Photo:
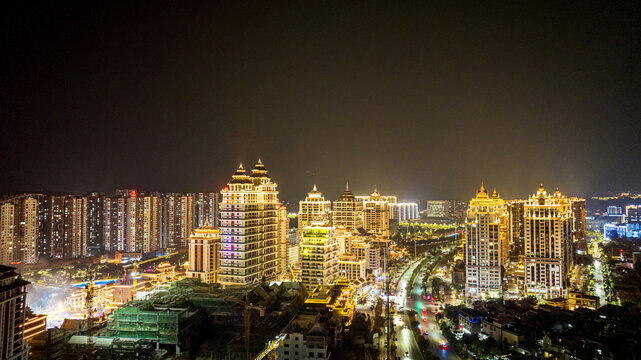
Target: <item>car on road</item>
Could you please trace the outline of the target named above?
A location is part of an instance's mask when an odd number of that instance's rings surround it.
[[[441,345],[442,350],[447,350],[448,348],[447,343],[443,342]]]
[[[405,352],[404,357],[404,359],[409,359],[410,357],[408,352]]]

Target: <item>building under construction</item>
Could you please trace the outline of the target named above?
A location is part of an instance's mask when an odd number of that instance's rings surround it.
[[[94,353],[100,357],[112,359],[197,357],[215,359],[243,359],[267,356],[282,338],[282,332],[303,307],[306,293],[299,283],[265,284],[249,289],[242,287],[221,287],[217,284],[205,284],[193,279],[184,279],[149,293],[143,300],[131,301],[116,309],[107,327],[95,335],[93,343]],[[67,358],[80,358],[87,345],[87,336],[74,336],[66,345]]]

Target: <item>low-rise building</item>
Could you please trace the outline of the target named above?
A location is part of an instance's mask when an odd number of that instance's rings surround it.
[[[283,341],[281,346],[277,348],[277,358],[284,360],[313,359],[331,359],[336,342],[340,339],[340,325],[334,321],[329,312],[316,312],[310,313],[304,312],[299,314],[288,326],[284,331],[288,334]]]
[[[478,333],[482,331],[483,316],[480,312],[473,309],[467,308],[463,308],[458,311],[459,323],[463,329],[469,332],[474,333]]]
[[[568,293],[567,309],[574,310],[580,308],[587,308],[593,310],[597,310],[600,306],[600,297],[588,295],[580,292],[573,292]]]
[[[366,263],[365,259],[357,260],[355,256],[350,254],[344,254],[339,257],[338,263],[339,271],[340,275],[351,281],[359,279],[364,279],[366,276]]]
[[[519,344],[524,342],[525,338],[525,334],[509,322],[503,321],[500,319],[483,319],[482,326],[483,333],[494,340],[498,343],[505,346],[519,346]]]

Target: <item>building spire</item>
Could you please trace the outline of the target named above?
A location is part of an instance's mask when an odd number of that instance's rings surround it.
[[[260,157],[258,160],[258,164],[262,165],[262,162]]]
[[[349,191],[349,183],[350,182],[346,181],[346,186],[345,190],[348,191]]]
[[[482,180],[481,186],[479,190],[479,192],[486,192],[486,190],[485,190],[483,181]]]
[[[238,171],[239,170],[244,170],[242,163],[242,161],[239,165]]]
[[[313,191],[316,192],[317,191],[317,187],[315,183],[313,186]]]

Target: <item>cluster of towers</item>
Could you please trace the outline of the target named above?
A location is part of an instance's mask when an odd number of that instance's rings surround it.
[[[569,270],[574,261],[576,250],[585,246],[585,199],[569,198],[561,194],[558,189],[553,193],[548,193],[542,185],[537,191],[526,200],[504,201],[495,190],[491,195],[482,184],[475,197],[470,201],[467,213],[466,225],[467,235],[465,247],[466,295],[473,298],[496,297],[501,295],[505,268],[509,257],[517,258],[524,271],[521,290],[523,294],[546,298],[564,296],[567,292]]]
[[[315,186],[305,199],[299,203],[298,228],[290,241],[289,218],[286,209],[278,198],[277,184],[272,180],[264,164],[260,160],[249,173],[240,165],[220,194],[218,227],[207,225],[195,230],[189,240],[189,269],[186,275],[208,282],[239,285],[253,284],[258,282],[277,280],[287,276],[293,276],[310,287],[323,283],[335,281],[342,276],[351,279],[364,278],[367,270],[374,271],[380,267],[381,259],[387,252],[387,238],[389,234],[389,203],[396,203],[396,198],[383,196],[376,190],[369,196],[355,197],[348,187],[334,203],[325,199]]]
[[[278,279],[286,272],[286,265],[289,224],[286,209],[278,200],[277,184],[273,182],[260,159],[248,175],[241,164],[233,175],[231,180],[220,193],[221,200],[219,204],[219,225],[217,229],[208,225],[196,230],[189,240],[189,253],[190,265],[188,276],[201,278],[203,281],[242,285]]]

